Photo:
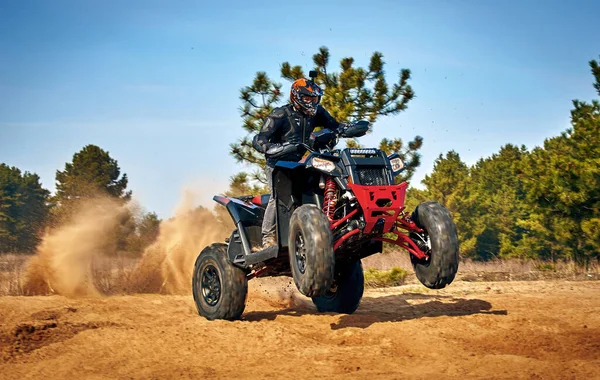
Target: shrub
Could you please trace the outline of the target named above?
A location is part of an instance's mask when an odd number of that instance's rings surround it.
[[[398,286],[404,284],[405,279],[408,273],[407,271],[401,268],[397,267],[393,267],[390,271],[385,271],[379,270],[372,268],[367,269],[364,275],[365,279],[365,285],[369,287],[381,287]]]

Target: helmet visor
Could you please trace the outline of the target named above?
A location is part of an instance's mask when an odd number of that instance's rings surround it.
[[[319,99],[320,100],[318,96],[315,96],[301,95],[301,99],[306,105],[311,104],[315,105],[319,103]]]

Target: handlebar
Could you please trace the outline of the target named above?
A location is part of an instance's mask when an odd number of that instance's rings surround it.
[[[332,130],[326,129],[322,131],[325,132],[332,133],[336,138],[340,137],[349,138],[364,136],[368,130],[369,123],[366,121],[359,121],[355,123],[342,125],[343,127]],[[286,143],[282,145],[277,144],[269,149],[265,152],[269,157],[276,158],[281,157],[298,152],[299,148],[301,147],[312,153],[317,153],[318,151],[307,144],[302,142],[303,143]],[[320,143],[328,145],[329,143],[328,137],[324,136],[320,136],[326,139],[321,139]],[[321,138],[317,136],[314,142],[316,147],[317,146],[316,142]]]
[[[300,143],[296,146],[301,147],[303,147],[304,148],[310,152],[313,153],[317,152],[311,148],[308,144],[304,143]]]

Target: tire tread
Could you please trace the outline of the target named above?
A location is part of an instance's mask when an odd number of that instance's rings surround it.
[[[309,297],[316,296],[324,293],[330,289],[334,274],[335,264],[335,258],[332,246],[332,238],[329,223],[322,211],[316,205],[310,204],[300,206],[294,211],[290,219],[289,255],[294,281],[299,291],[303,294]],[[294,248],[295,240],[294,231],[299,228],[301,230],[305,239],[305,244],[310,244],[314,246],[312,250],[309,245],[307,252],[307,264],[305,273],[301,274],[297,267]]]
[[[245,308],[245,304],[247,293],[247,278],[244,271],[230,263],[227,257],[227,245],[222,243],[214,243],[201,251],[196,260],[194,267],[194,275],[192,283],[194,300],[199,314],[210,320],[218,319],[235,320],[240,318]],[[198,271],[202,268],[203,261],[211,260],[215,262],[222,273],[220,277],[221,285],[221,298],[215,310],[211,312],[202,308],[203,301],[202,296],[196,293],[196,282],[200,280]]]
[[[422,203],[418,206],[413,214],[412,219],[418,226],[427,230],[432,243],[432,257],[427,265],[420,260],[411,255],[411,259],[415,273],[420,282],[425,286],[432,289],[441,289],[452,283],[458,270],[459,258],[459,246],[457,230],[455,225],[449,212],[444,206],[437,202],[430,201]]]

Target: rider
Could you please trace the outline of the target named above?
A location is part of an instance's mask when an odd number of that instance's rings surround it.
[[[274,109],[267,117],[260,131],[253,139],[253,147],[260,152],[265,154],[267,163],[265,171],[271,196],[265,211],[262,227],[262,250],[276,244],[275,235],[275,200],[273,196],[272,175],[275,164],[278,160],[299,161],[303,155],[303,150],[298,149],[289,154],[287,149],[282,152],[281,148],[289,144],[307,143],[310,135],[317,125],[333,130],[337,130],[345,125],[338,122],[319,104],[324,91],[311,79],[302,78],[293,82],[290,93],[290,103]]]

